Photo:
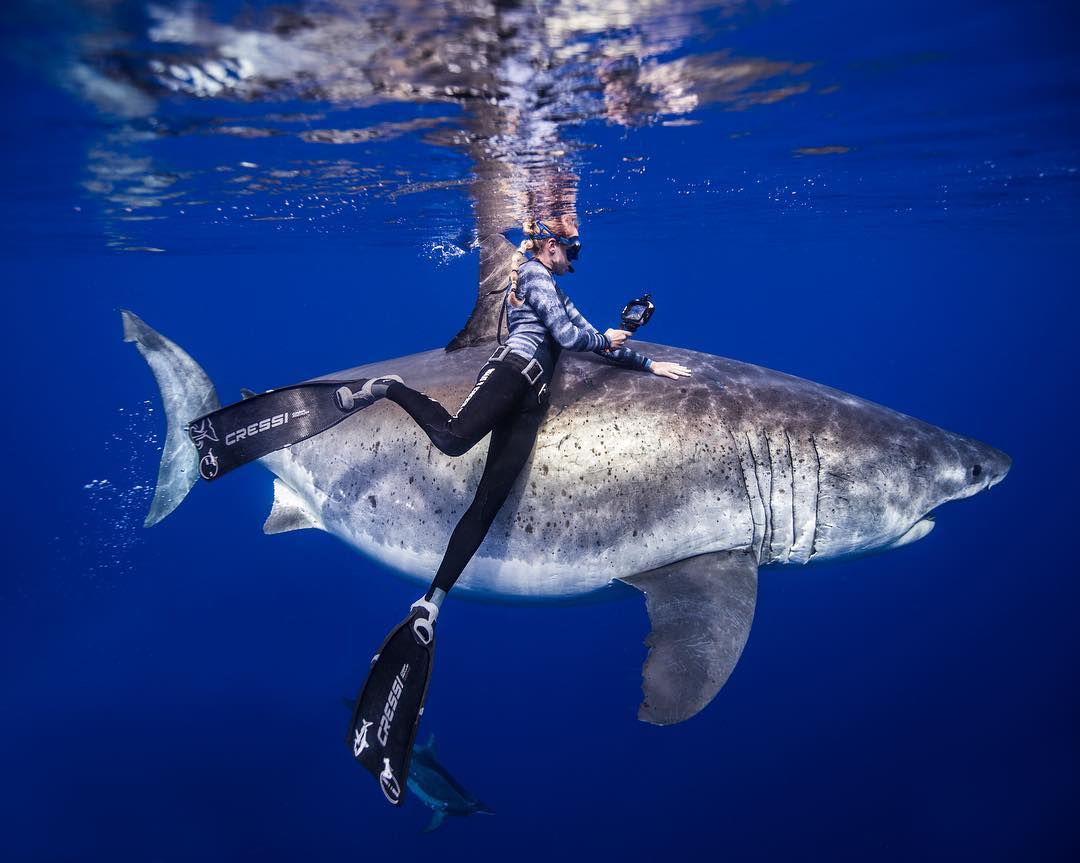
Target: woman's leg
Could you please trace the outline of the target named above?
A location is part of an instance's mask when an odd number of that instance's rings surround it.
[[[430,601],[437,591],[442,591],[435,603],[440,604],[443,595],[449,591],[485,537],[496,515],[509,494],[516,479],[531,454],[544,413],[541,409],[526,412],[516,412],[501,423],[493,430],[484,471],[471,504],[462,516],[453,532],[441,564],[425,598]],[[532,392],[523,395],[524,400],[532,398]]]
[[[527,384],[518,371],[502,363],[490,363],[482,369],[476,384],[455,415],[451,416],[442,405],[428,396],[397,382],[391,383],[386,390],[386,397],[401,406],[425,432],[436,447],[445,454],[455,456],[463,455],[513,411]]]

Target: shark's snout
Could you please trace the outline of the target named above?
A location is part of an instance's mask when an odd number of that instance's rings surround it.
[[[988,448],[992,450],[992,457],[989,469],[989,474],[990,478],[986,488],[992,487],[1004,479],[1010,470],[1012,465],[1012,458],[1005,453],[999,450]]]
[[[988,489],[1000,482],[1008,473],[1011,468],[1012,460],[1006,453],[985,444],[978,444],[972,457],[970,471],[972,483],[978,486],[977,490]]]
[[[953,466],[951,473],[962,477],[948,499],[960,499],[969,497],[997,485],[1008,473],[1012,464],[1011,458],[1004,452],[981,442],[966,438],[959,454],[959,463]]]

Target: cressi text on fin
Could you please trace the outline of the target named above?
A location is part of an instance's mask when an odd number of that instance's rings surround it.
[[[392,631],[383,643],[372,664],[355,706],[346,741],[357,761],[375,776],[385,797],[392,805],[400,806],[404,799],[412,750],[429,684],[434,652],[434,638],[424,644],[416,635],[412,624],[415,617],[422,612],[413,612]]]
[[[241,466],[276,451],[298,443],[336,425],[352,414],[336,405],[334,393],[344,385],[362,386],[362,379],[358,381],[312,381],[257,394],[245,394],[242,400],[202,415],[191,420],[188,427],[189,436],[202,456],[199,462],[199,476],[208,481],[212,481]]]

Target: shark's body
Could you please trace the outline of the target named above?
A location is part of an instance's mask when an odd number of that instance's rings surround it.
[[[976,442],[830,388],[745,363],[659,345],[641,344],[639,349],[657,359],[679,362],[695,370],[692,378],[679,382],[614,367],[590,356],[564,354],[552,388],[551,405],[530,460],[487,537],[455,587],[455,594],[519,600],[567,600],[607,588],[613,579],[711,552],[750,548],[758,564],[806,562],[883,549],[923,536],[933,524],[923,518],[940,503],[974,494],[1000,478],[1003,454]],[[277,509],[267,522],[269,531],[314,526],[335,534],[367,554],[426,585],[437,567],[452,528],[470,501],[483,467],[485,444],[456,459],[441,454],[399,406],[385,400],[324,433],[263,459],[277,478]],[[492,349],[484,346],[448,353],[438,350],[355,368],[326,378],[351,379],[393,372],[447,406],[460,404]]]
[[[473,814],[493,814],[488,807],[464,788],[446,769],[438,760],[435,747],[435,741],[433,733],[426,744],[414,746],[410,763],[407,784],[422,803],[433,810],[432,818],[425,829],[426,833],[439,827],[447,816],[467,816]]]
[[[824,560],[896,547],[925,536],[933,526],[927,515],[943,502],[968,497],[999,482],[1010,468],[1009,456],[987,445],[822,385],[750,364],[666,346],[639,343],[642,353],[689,366],[694,377],[677,381],[613,366],[592,355],[564,353],[551,386],[550,406],[530,460],[480,548],[457,583],[453,594],[516,601],[571,601],[608,591],[616,578],[645,592],[652,624],[641,718],[663,724],[691,717],[715,695],[738,660],[753,618],[758,566]],[[316,436],[262,459],[275,476],[275,503],[264,529],[269,533],[309,527],[322,528],[426,586],[460,515],[471,500],[484,463],[485,442],[458,459],[441,454],[404,411],[386,399]],[[218,404],[206,374],[182,350],[127,312],[124,331],[150,362],[163,392],[170,426],[150,524],[165,516],[195,483],[197,457],[183,427]],[[482,281],[477,310],[451,347],[372,364],[320,378],[348,380],[393,373],[453,410],[468,393],[491,351],[491,307]]]

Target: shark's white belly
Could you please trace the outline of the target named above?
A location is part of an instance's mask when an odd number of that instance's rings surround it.
[[[658,433],[655,417],[625,418],[618,432],[608,435],[588,429],[589,417],[568,414],[548,417],[529,461],[481,546],[460,577],[454,591],[491,598],[551,600],[579,597],[602,590],[616,577],[646,571],[697,554],[751,545],[754,527],[744,493],[730,494],[712,478],[714,457],[683,435]],[[313,515],[318,525],[375,559],[426,585],[437,570],[454,526],[472,500],[488,450],[486,438],[461,458],[442,455],[395,405],[382,402],[367,410],[366,425],[346,424],[264,460]]]

